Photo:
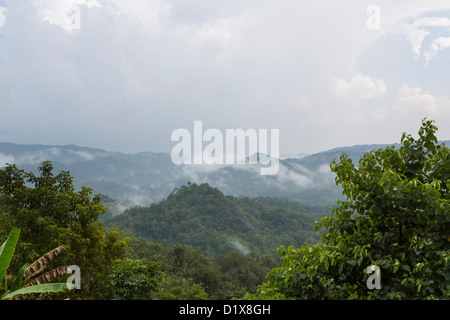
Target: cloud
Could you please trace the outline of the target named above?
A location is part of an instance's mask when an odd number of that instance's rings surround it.
[[[16,159],[11,155],[3,154],[5,153],[0,153],[0,168],[6,166],[6,164],[14,164],[16,163]]]
[[[311,187],[314,183],[312,175],[312,172],[303,167],[299,165],[292,165],[296,169],[294,170],[284,165],[280,164],[279,171],[274,177],[274,178],[281,186],[285,185],[286,186],[293,184],[299,187],[304,188]]]
[[[26,152],[15,156],[15,163],[18,164],[39,164],[44,161],[49,160],[54,160],[59,157],[62,153],[60,148],[54,147],[51,148],[39,150],[32,152]]]
[[[360,73],[352,77],[350,81],[347,81],[339,77],[336,81],[336,88],[335,86],[336,93],[340,98],[349,99],[361,100],[366,99],[371,99],[383,96],[386,92],[386,85],[384,80],[377,78],[373,78],[369,76],[365,76]]]
[[[415,28],[426,27],[450,27],[450,19],[446,17],[430,17],[426,16],[428,17],[424,17],[416,19],[412,24]]]
[[[8,8],[2,7],[0,5],[0,27],[4,25],[6,18],[5,13],[7,9]]]
[[[191,42],[195,46],[200,46],[206,43],[212,43],[220,47],[226,47],[228,43],[232,38],[232,35],[230,30],[229,25],[226,19],[217,21],[212,21],[207,22],[200,26],[196,25],[182,25],[179,29],[179,33],[183,39],[187,42]]]
[[[395,108],[404,108],[408,112],[415,110],[425,110],[430,112],[435,111],[436,99],[433,95],[427,93],[423,93],[422,88],[418,87],[411,87],[407,84],[403,84],[398,91],[399,99],[399,103]]]
[[[80,19],[79,13],[80,6],[87,6],[88,8],[95,7],[100,7],[100,4],[95,0],[38,0],[33,2],[34,3],[43,22],[44,21],[56,25],[60,27],[64,30],[69,32],[72,31],[72,27],[73,19]],[[79,21],[75,21],[75,23],[79,24]]]
[[[428,51],[424,52],[423,54],[426,60],[426,61],[427,66],[434,57],[435,57],[438,52],[444,50],[448,48],[450,48],[450,37],[440,37],[438,38],[433,40],[433,41],[430,45]]]
[[[417,58],[421,55],[422,45],[422,44],[424,40],[430,33],[429,31],[416,29],[412,26],[407,26],[403,28],[405,33],[407,33],[407,36],[411,46],[411,48]]]
[[[450,35],[450,18],[442,16],[423,16],[414,19],[412,22],[397,21],[391,25],[392,31],[402,33],[406,35],[410,44],[412,50],[416,57],[425,57],[425,64],[428,65],[432,59],[436,56],[437,52],[446,48],[449,47],[448,41],[449,37],[440,37],[432,39],[427,49],[424,49],[424,44],[429,37],[433,38],[434,34],[432,31],[438,29],[442,33]]]
[[[15,97],[15,92],[14,88],[15,78],[13,73],[4,66],[0,65],[0,102],[2,106],[2,109],[4,112],[9,111],[14,109],[17,104]]]
[[[74,154],[80,157],[85,160],[92,160],[96,158],[96,155],[92,154],[88,152],[79,150],[75,151],[73,150],[69,150],[69,153]]]
[[[240,252],[244,255],[246,255],[250,253],[251,251],[248,247],[243,244],[237,239],[230,239],[229,242],[234,249]]]
[[[416,133],[420,123],[426,116],[426,118],[435,120],[439,129],[438,138],[443,139],[450,135],[450,131],[446,123],[450,123],[450,99],[445,96],[440,96],[434,95],[420,87],[411,85],[407,83],[403,83],[398,89],[395,97],[390,103],[377,108],[371,112],[371,116],[374,128],[379,128],[378,133],[380,139],[387,141],[387,137],[395,133],[399,137],[393,142],[399,142],[400,132]],[[394,125],[399,123],[403,124],[401,128]]]
[[[344,144],[362,143],[364,139],[377,140],[371,128],[392,111],[399,83],[410,83],[412,87],[419,87],[436,97],[437,116],[441,114],[439,101],[445,101],[432,90],[432,83],[446,82],[445,74],[432,74],[433,66],[443,71],[448,62],[438,59],[448,48],[447,31],[449,20],[445,12],[437,9],[450,6],[440,1],[398,3],[380,2],[382,25],[379,31],[368,30],[366,26],[368,3],[345,0],[345,4],[328,1],[309,2],[256,0],[202,1],[151,0],[146,1],[31,0],[27,1],[8,1],[0,41],[0,140],[20,143],[75,144],[125,152],[154,151],[171,151],[170,133],[175,129],[191,126],[194,120],[203,120],[208,126],[224,130],[228,128],[280,128],[280,153],[316,152]],[[74,5],[80,9],[80,29],[71,30],[68,23],[67,9]],[[410,61],[399,48],[406,44],[410,55],[429,60],[430,73],[415,61]],[[362,55],[373,55],[370,71],[361,59]],[[401,35],[394,43],[387,41],[391,35]],[[381,50],[371,52],[374,44],[381,45]]]

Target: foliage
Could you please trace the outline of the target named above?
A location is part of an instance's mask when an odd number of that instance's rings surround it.
[[[68,172],[63,171],[56,175],[53,174],[53,167],[50,161],[44,161],[39,168],[40,175],[38,176],[31,172],[26,172],[13,165],[8,165],[0,171],[0,226],[0,238],[6,237],[6,231],[15,225],[22,230],[23,237],[17,247],[15,256],[10,265],[11,270],[19,270],[21,261],[33,261],[39,258],[42,252],[47,252],[62,244],[66,247],[65,255],[59,258],[54,263],[79,266],[83,271],[82,284],[83,290],[73,290],[68,294],[72,298],[91,298],[100,297],[104,288],[105,276],[108,272],[111,261],[120,257],[130,241],[117,230],[105,231],[102,223],[98,221],[98,217],[104,213],[105,209],[98,195],[92,196],[93,190],[83,186],[79,192],[74,190],[73,179]]]
[[[450,153],[445,144],[439,144],[435,134],[437,127],[430,121],[425,119],[419,131],[419,137],[416,141],[411,135],[402,134],[401,146],[393,146],[368,152],[360,160],[356,167],[345,154],[331,164],[332,171],[336,173],[336,183],[341,185],[347,200],[338,203],[332,214],[321,219],[316,228],[323,227],[328,231],[323,234],[323,242],[315,245],[304,245],[298,249],[280,247],[278,252],[284,264],[270,272],[268,281],[258,289],[258,293],[246,298],[325,299],[448,299],[450,295],[450,268],[449,264],[450,246]],[[367,285],[369,274],[365,272],[367,267],[377,265],[381,271],[381,289],[369,289]]]
[[[252,252],[263,255],[268,254],[275,254],[277,248],[280,244],[287,245],[299,245],[307,241],[320,241],[320,236],[314,233],[311,223],[327,213],[323,208],[311,207],[280,200],[270,200],[270,198],[255,198],[226,196],[221,192],[205,183],[200,185],[188,183],[187,185],[177,188],[165,199],[148,207],[132,207],[120,215],[105,221],[105,225],[110,226],[114,225],[134,235],[144,238],[149,241],[158,243],[166,241],[172,245],[178,243],[191,245],[211,257],[227,254],[240,249],[243,253]]]
[[[258,284],[262,283],[267,272],[279,263],[272,258],[234,252],[223,256],[210,257],[192,246],[174,242],[169,245],[162,236],[162,243],[152,243],[134,238],[130,245],[131,238],[125,236],[121,230],[111,225],[106,231],[99,219],[105,210],[98,196],[92,196],[92,190],[84,187],[78,192],[74,191],[70,174],[64,171],[54,176],[51,162],[44,162],[40,168],[40,176],[25,172],[14,165],[8,165],[4,170],[0,170],[0,207],[4,210],[0,217],[0,238],[7,238],[6,229],[17,223],[23,231],[23,236],[17,246],[10,268],[17,274],[22,271],[27,281],[39,279],[40,275],[34,275],[30,270],[41,271],[42,261],[52,271],[44,277],[60,276],[64,265],[76,264],[82,271],[81,290],[71,290],[63,294],[55,293],[45,298],[52,299],[226,299],[243,296],[247,292],[254,292]],[[283,223],[284,216],[302,220],[304,216],[295,211],[299,205],[284,201],[267,198],[258,200],[254,199],[227,197],[206,185],[202,186],[192,185],[177,190],[171,199],[159,204],[162,209],[178,214],[182,207],[195,213],[201,212],[200,221],[217,210],[229,224],[236,214],[229,209],[238,210],[238,214],[246,214],[241,207],[253,207],[254,215],[262,208],[262,213],[270,217],[269,212],[280,212],[280,217],[273,217],[270,223]],[[41,252],[49,252],[45,256],[65,248],[64,255],[47,259],[40,259]],[[37,260],[26,272],[20,267],[22,259]],[[207,221],[210,227],[215,217],[211,216]]]
[[[27,268],[26,264],[22,266],[9,289],[8,289],[6,273],[16,247],[20,233],[20,229],[16,228],[13,228],[10,233],[7,239],[0,248],[0,286],[4,280],[4,287],[5,292],[0,298],[1,300],[11,299],[28,294],[36,293],[59,292],[67,289],[66,283],[46,283],[52,280],[52,277],[37,278],[23,286],[22,281],[26,280],[40,272],[43,268],[36,269],[33,267],[37,265],[43,266],[42,261],[47,259],[47,257],[51,259],[53,255],[51,253],[45,257],[40,259]]]
[[[253,253],[246,255],[236,251],[226,255],[212,258],[205,256],[200,250],[188,245],[176,244],[172,246],[166,242],[160,243],[150,243],[143,239],[133,239],[130,245],[131,252],[130,257],[134,259],[145,259],[148,263],[161,262],[161,276],[160,287],[155,299],[188,299],[192,300],[201,299],[229,299],[243,296],[248,292],[254,293],[258,285],[265,281],[265,275],[274,267],[280,263],[269,256],[258,256]]]
[[[166,275],[161,279],[161,283],[160,289],[154,299],[161,300],[207,300],[209,297],[201,284],[193,283],[191,279],[181,278],[176,278],[172,276]]]
[[[217,290],[216,297],[223,299],[241,298],[248,293],[255,293],[258,287],[265,279],[266,274],[274,267],[279,265],[279,262],[273,259],[269,256],[257,256],[256,254],[252,253],[245,255],[237,251],[234,251],[224,256],[216,257],[214,260],[218,266],[221,276],[220,284]]]
[[[107,299],[111,298],[156,299],[226,299],[241,296],[247,292],[254,292],[258,284],[264,281],[264,276],[277,263],[271,258],[259,258],[254,255],[232,254],[228,257],[209,257],[199,250],[187,245],[180,244],[175,242],[169,245],[163,241],[159,244],[135,240],[130,244],[131,239],[125,236],[121,230],[111,226],[105,231],[99,219],[105,209],[97,196],[92,197],[92,189],[82,188],[78,193],[73,189],[72,178],[68,172],[62,172],[54,177],[51,162],[44,162],[40,168],[41,176],[25,172],[14,165],[8,165],[4,170],[0,170],[0,205],[4,211],[0,216],[0,237],[6,237],[6,229],[16,223],[24,230],[22,239],[18,244],[10,269],[19,272],[23,259],[37,260],[43,252],[48,252],[60,244],[64,244],[65,254],[45,262],[51,270],[60,270],[54,266],[75,264],[82,270],[81,285],[82,290],[74,290],[61,294],[53,294],[45,298],[58,299]],[[186,201],[193,201],[194,211],[206,205],[211,214],[216,207],[220,209],[225,196],[206,186],[192,186],[187,192],[192,197],[176,195],[164,205],[171,207],[186,207]],[[118,281],[116,277],[125,274],[126,269],[120,267],[128,263],[132,266],[130,274]],[[142,283],[141,290],[136,291],[127,291],[131,282]],[[203,198],[209,195],[211,190],[220,201],[207,201]],[[228,197],[234,207],[233,200],[246,202],[248,206],[252,206],[251,200]],[[145,280],[156,280],[157,287],[144,285]],[[154,274],[146,273],[147,263],[150,268]],[[264,204],[274,209],[275,205]],[[113,280],[117,288],[110,285]],[[146,293],[145,288],[153,288]],[[283,206],[293,205],[286,202]]]
[[[158,287],[158,279],[160,264],[157,262],[149,264],[145,262],[145,260],[126,259],[118,259],[113,261],[110,274],[108,276],[109,285],[106,294],[106,298],[114,300],[135,300],[150,299],[154,298],[155,292]]]

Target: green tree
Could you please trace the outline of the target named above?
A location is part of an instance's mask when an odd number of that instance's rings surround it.
[[[36,293],[43,293],[64,291],[67,287],[66,283],[49,283],[53,278],[54,274],[59,275],[61,269],[54,269],[35,279],[25,284],[24,282],[41,271],[47,262],[51,260],[63,250],[63,247],[59,247],[49,252],[46,256],[42,257],[31,265],[24,264],[15,277],[11,276],[7,277],[7,269],[12,258],[20,235],[20,229],[16,228],[13,228],[5,242],[0,247],[0,292],[3,288],[4,292],[0,297],[1,300],[12,299],[19,296]],[[8,290],[8,278],[14,279]],[[1,285],[3,281],[5,285]]]
[[[66,248],[65,255],[57,258],[57,264],[78,265],[82,271],[82,290],[72,290],[69,294],[71,298],[94,298],[102,296],[105,276],[108,272],[111,261],[120,257],[130,241],[117,230],[105,231],[103,224],[97,218],[105,212],[105,208],[101,202],[99,195],[93,195],[93,189],[82,187],[80,191],[75,191],[73,184],[73,179],[66,170],[54,176],[52,163],[46,160],[38,169],[40,174],[36,175],[32,172],[26,172],[15,165],[8,165],[0,171],[0,238],[6,237],[6,231],[15,226],[22,230],[23,236],[16,249],[16,254],[11,262],[11,270],[18,270],[21,266],[22,261],[35,261],[43,254],[63,244]]]
[[[208,300],[208,295],[201,284],[193,283],[191,279],[188,279],[171,275],[164,274],[163,278],[161,279],[159,291],[155,296],[155,300]]]
[[[245,255],[240,252],[236,251],[214,259],[220,269],[221,279],[220,286],[215,294],[215,298],[222,299],[241,298],[248,292],[254,293],[259,285],[264,281],[266,274],[278,264],[271,256],[257,256],[256,254],[252,253]]]
[[[194,300],[201,299],[211,299],[218,300],[236,298],[242,298],[246,292],[255,292],[258,285],[264,281],[266,275],[271,269],[280,264],[270,256],[259,256],[253,253],[245,255],[239,252],[233,252],[226,255],[213,258],[205,256],[201,251],[189,245],[176,244],[171,247],[166,241],[160,244],[148,242],[142,239],[133,239],[130,245],[130,257],[134,259],[145,259],[149,262],[160,262],[163,275],[160,283],[161,285],[155,299],[165,300],[186,299]]]
[[[332,171],[336,173],[336,183],[342,185],[343,193],[347,199],[339,202],[332,214],[321,219],[314,227],[326,229],[322,243],[305,245],[298,249],[281,247],[278,252],[284,265],[271,271],[268,282],[259,288],[258,294],[247,298],[327,299],[448,299],[450,295],[450,267],[449,263],[450,239],[450,150],[443,144],[439,144],[435,134],[437,128],[433,121],[424,119],[417,140],[403,132],[400,144],[366,153],[356,167],[345,154],[331,164]],[[373,265],[379,266],[381,273],[381,289],[372,289],[367,285],[373,275],[365,269]]]
[[[118,259],[113,262],[111,272],[108,276],[109,285],[106,292],[106,297],[113,300],[148,300],[153,299],[156,292],[159,286],[160,274],[160,263],[156,262],[148,263],[144,260],[138,260],[125,258],[123,259]]]
[[[158,243],[166,241],[173,246],[177,243],[191,245],[210,257],[227,254],[237,249],[241,245],[258,254],[274,254],[280,244],[291,245],[301,245],[304,241],[320,240],[320,236],[316,234],[311,226],[311,222],[324,215],[323,209],[296,205],[281,201],[273,201],[269,199],[227,196],[218,190],[205,183],[200,185],[192,184],[175,189],[167,198],[148,207],[135,207],[127,209],[124,213],[108,220],[104,225],[109,226],[115,225],[123,230],[152,242]]]

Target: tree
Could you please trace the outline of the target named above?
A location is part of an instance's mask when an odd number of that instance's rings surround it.
[[[450,247],[450,153],[445,144],[439,144],[435,134],[437,128],[431,120],[424,119],[417,140],[403,132],[401,144],[368,152],[359,161],[356,167],[344,153],[339,162],[335,160],[331,163],[331,170],[336,173],[336,183],[341,184],[347,200],[338,202],[331,215],[325,217],[315,224],[315,229],[324,228],[322,243],[303,245],[300,249],[280,247],[278,253],[283,260],[283,266],[272,270],[268,276],[268,282],[260,287],[257,294],[246,298],[331,299],[450,299],[450,267],[449,263]],[[379,277],[380,289],[372,288],[373,277]],[[370,266],[376,266],[381,273],[375,276]]]
[[[42,254],[62,245],[66,247],[65,255],[53,263],[76,265],[83,271],[82,284],[82,290],[73,290],[68,294],[72,298],[93,298],[102,297],[106,275],[110,269],[111,261],[120,257],[129,243],[129,239],[125,237],[116,229],[105,231],[103,224],[97,218],[106,211],[98,195],[93,195],[93,190],[83,186],[80,191],[75,191],[73,184],[73,179],[67,171],[63,171],[54,176],[51,161],[44,161],[38,169],[39,175],[19,169],[14,165],[8,165],[0,171],[0,238],[6,236],[7,230],[15,226],[22,230],[23,236],[16,249],[16,254],[11,262],[10,268],[17,271],[21,266],[22,261],[33,261],[39,258]]]
[[[201,284],[193,283],[191,279],[182,278],[171,275],[164,274],[161,280],[160,285],[161,285],[158,292],[155,296],[155,300],[208,300],[208,295]]]
[[[256,254],[252,253],[245,255],[240,252],[236,251],[214,259],[220,268],[221,282],[215,297],[221,299],[241,298],[248,292],[256,292],[258,285],[262,283],[267,272],[277,264],[275,260],[268,256],[257,256]]]
[[[54,269],[43,275],[36,278],[24,285],[22,281],[27,280],[36,275],[44,269],[40,268],[45,265],[47,261],[51,260],[55,256],[64,250],[59,247],[53,250],[44,257],[42,257],[31,265],[24,264],[14,279],[9,290],[8,287],[8,277],[6,277],[8,267],[13,255],[19,238],[20,232],[19,228],[13,228],[5,242],[4,242],[0,248],[0,286],[4,280],[4,286],[1,287],[6,291],[0,296],[1,300],[12,299],[18,296],[22,296],[27,294],[38,293],[57,292],[64,291],[67,287],[66,283],[48,283],[53,279],[52,274],[56,274],[59,275],[59,269]],[[14,278],[10,276],[9,278]]]
[[[191,245],[210,257],[227,254],[239,248],[247,249],[258,254],[274,254],[279,244],[287,244],[300,245],[305,241],[315,238],[320,239],[311,226],[311,222],[315,220],[319,214],[323,217],[323,211],[307,207],[302,207],[268,199],[226,196],[217,189],[205,183],[200,185],[194,184],[177,188],[166,198],[148,207],[133,207],[128,209],[122,214],[110,219],[104,225],[109,226],[114,225],[130,233],[143,238],[151,242],[159,242],[166,241],[172,245],[178,243]]]
[[[108,277],[109,285],[107,290],[106,297],[113,300],[148,300],[153,299],[156,292],[159,286],[160,272],[160,262],[146,263],[145,259],[139,260],[125,258],[115,260],[112,265],[112,270]]]

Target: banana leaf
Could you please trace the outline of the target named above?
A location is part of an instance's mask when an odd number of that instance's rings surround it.
[[[20,232],[20,229],[14,227],[10,233],[7,239],[2,245],[0,248],[0,284],[2,283],[9,265],[14,253],[16,245],[17,244]]]
[[[0,299],[2,300],[11,299],[19,295],[26,294],[34,293],[55,292],[60,292],[68,288],[66,283],[50,283],[46,284],[43,284],[32,286],[27,287],[16,290],[12,292],[8,292],[1,297]]]

